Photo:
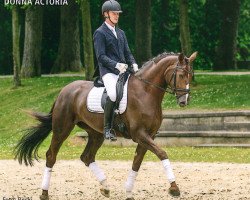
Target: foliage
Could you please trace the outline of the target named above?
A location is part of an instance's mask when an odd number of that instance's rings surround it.
[[[216,0],[210,0],[203,2],[197,0],[193,0],[195,1],[190,1],[190,29],[191,33],[193,50],[199,52],[199,56],[197,58],[197,65],[196,69],[211,69],[214,62],[217,44],[218,44],[219,33],[221,21],[219,20],[221,15],[220,11],[217,5]]]
[[[179,38],[179,25],[178,12],[179,14],[178,7],[178,1],[162,1],[158,0],[152,2],[152,49],[153,55],[156,55],[164,51],[173,52],[180,52],[181,48]]]
[[[42,52],[42,61],[41,59],[42,70],[41,68],[42,73],[50,73],[50,72],[55,60],[56,60],[59,43],[60,31],[60,7],[46,6],[45,10],[44,8],[44,13],[45,13],[43,17],[44,22],[43,27],[43,31]]]
[[[239,25],[238,42],[238,50],[237,59],[240,60],[250,60],[250,23],[249,25],[250,17],[250,2],[247,0],[243,0],[241,6],[240,21]]]
[[[1,23],[0,28],[0,74],[8,74],[12,73],[12,39],[11,16],[11,12],[4,7],[4,1],[0,1],[0,19]]]
[[[194,0],[189,2],[189,8],[190,27],[193,51],[199,51],[199,56],[197,59],[196,69],[210,69],[214,62],[215,53],[218,42],[221,19],[221,13],[217,6],[218,1],[214,0]],[[164,51],[175,52],[180,52],[179,29],[179,16],[178,1],[166,0],[154,0],[152,4],[152,52],[154,56]],[[59,42],[60,20],[60,8],[55,6],[44,6],[44,19],[42,55],[42,73],[49,73],[56,57]],[[0,40],[0,74],[12,74],[12,55],[11,12],[4,7],[4,2],[0,0],[0,18],[1,22],[0,31],[1,35]],[[250,55],[249,49],[250,39],[250,24],[248,23],[250,19],[250,2],[247,0],[242,0],[239,26],[238,41],[238,49],[237,60],[248,60]],[[135,0],[128,1],[124,0],[120,0],[123,12],[121,15],[119,25],[126,33],[132,53],[135,53]],[[101,11],[102,1],[98,0],[90,0],[92,29],[93,33],[103,22]],[[24,33],[24,13],[22,13],[21,47],[23,45]]]

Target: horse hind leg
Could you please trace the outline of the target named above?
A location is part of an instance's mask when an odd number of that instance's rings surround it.
[[[72,130],[74,126],[74,124],[69,122],[70,121],[69,119],[66,123],[63,119],[60,124],[55,123],[55,125],[53,128],[53,134],[50,146],[47,152],[46,153],[46,165],[43,178],[42,185],[42,195],[40,196],[40,200],[48,200],[49,198],[48,192],[50,181],[52,169],[56,161],[56,158],[61,146],[63,143],[67,138]]]
[[[101,185],[100,191],[102,195],[103,195],[106,197],[110,197],[110,191],[107,183],[107,179],[106,176],[103,171],[97,164],[95,161],[95,157],[98,150],[102,145],[104,141],[104,139],[103,135],[99,133],[92,129],[88,128],[89,129],[85,129],[89,135],[87,144],[80,158],[84,163],[87,167],[89,167],[92,172]]]

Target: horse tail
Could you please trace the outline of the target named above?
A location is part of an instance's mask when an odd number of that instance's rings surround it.
[[[15,157],[15,159],[19,159],[18,160],[21,165],[23,161],[27,167],[28,165],[33,166],[33,157],[37,160],[39,159],[38,152],[39,147],[42,143],[48,136],[50,133],[52,129],[52,114],[55,103],[54,103],[51,110],[49,114],[45,114],[34,112],[28,113],[40,122],[35,126],[31,127],[27,129],[25,134],[22,137],[16,146],[14,151]]]

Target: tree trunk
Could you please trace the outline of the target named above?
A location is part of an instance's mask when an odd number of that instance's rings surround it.
[[[151,0],[136,0],[136,40],[135,38],[136,44],[136,60],[139,66],[140,66],[152,56],[151,49],[151,40],[152,36],[151,23]]]
[[[80,58],[80,47],[79,24],[79,7],[76,2],[72,0],[73,1],[68,1],[69,4],[61,7],[61,23],[60,38],[58,52],[56,60],[53,67],[52,68],[51,72],[54,73],[69,71],[73,71],[75,72],[80,71],[82,66]]]
[[[220,39],[217,50],[217,54],[215,59],[215,63],[214,70],[235,69],[237,69],[236,55],[237,47],[237,39],[238,27],[240,8],[240,0],[222,0],[218,2],[219,4],[220,9],[222,13],[222,21],[221,28]]]
[[[14,87],[16,87],[21,86],[20,71],[20,32],[19,15],[19,9],[17,6],[13,6],[12,11],[12,27],[13,51],[13,69],[14,73],[13,80]]]
[[[42,33],[43,11],[42,7],[40,6],[32,6],[26,9],[25,22],[25,34],[24,49],[21,73],[23,77],[30,77],[41,76],[41,53]]]
[[[179,0],[179,13],[180,31],[180,38],[182,51],[186,56],[190,56],[192,52],[191,47],[191,42],[189,26],[188,8],[188,0]]]
[[[183,53],[188,57],[190,56],[192,52],[191,41],[189,25],[188,7],[188,0],[179,0],[179,20],[180,26],[179,24],[180,30],[180,34],[181,48]],[[192,81],[195,81],[195,75],[193,72]]]
[[[81,3],[82,18],[83,34],[83,44],[84,60],[85,72],[86,80],[92,80],[94,71],[94,66],[93,47],[92,33],[91,26],[90,11],[90,7],[89,0],[82,0]]]

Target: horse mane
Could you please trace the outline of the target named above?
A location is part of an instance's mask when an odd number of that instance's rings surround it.
[[[170,56],[177,55],[175,56],[179,55],[179,54],[171,52],[164,52],[151,59],[154,63],[157,63],[164,58],[168,56]]]
[[[164,58],[168,57],[169,56],[174,56],[172,55],[177,56],[180,54],[178,53],[168,52],[164,52],[152,58],[148,61],[144,63],[140,69],[140,70],[145,68],[146,67],[150,66],[154,63],[156,63],[156,64],[161,60]]]

